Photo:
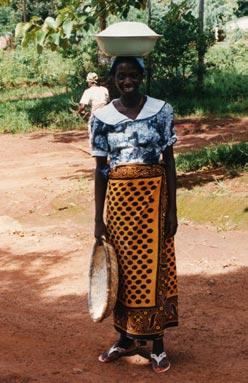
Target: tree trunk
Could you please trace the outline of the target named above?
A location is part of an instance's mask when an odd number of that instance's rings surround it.
[[[151,57],[149,54],[147,62],[147,76],[146,91],[147,95],[150,95],[151,89],[151,76],[152,66]],[[152,8],[151,4],[151,0],[147,0],[148,16],[148,25],[150,28],[151,24]]]
[[[105,12],[103,13],[99,16],[100,29],[102,32],[105,28],[106,29],[107,24],[106,21],[106,16]]]
[[[22,0],[22,20],[24,23],[27,22],[27,0]]]
[[[203,90],[204,74],[204,66],[205,50],[205,46],[204,25],[204,0],[199,0],[199,6],[198,27],[198,63],[197,84],[197,90],[199,94],[202,94]]]
[[[107,13],[105,7],[105,1],[103,1],[101,5],[102,5],[102,7],[99,16],[100,31],[103,31],[107,26],[107,20],[106,22],[107,17]],[[103,65],[106,64],[106,57],[99,49],[98,52],[98,63],[99,65]]]
[[[99,13],[99,17],[100,31],[106,29],[107,24],[106,20],[107,18],[106,1],[104,0],[100,0],[99,3],[98,9]]]

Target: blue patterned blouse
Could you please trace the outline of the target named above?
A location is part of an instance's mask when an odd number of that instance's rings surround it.
[[[173,110],[170,104],[164,102],[147,96],[147,99],[141,111],[135,120],[133,120],[122,114],[116,109],[112,102],[106,106],[96,111],[93,116],[91,122],[91,137],[92,155],[108,157],[111,168],[117,165],[129,163],[138,163],[155,164],[159,162],[161,153],[169,146],[174,144],[177,140],[174,127],[173,118]]]

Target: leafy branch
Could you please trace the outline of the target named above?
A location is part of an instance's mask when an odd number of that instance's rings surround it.
[[[107,17],[112,14],[117,14],[122,17],[126,17],[131,6],[141,9],[146,7],[147,0],[129,0],[124,3],[120,0],[113,1],[111,0],[96,0],[88,1],[73,0],[70,4],[60,9],[55,17],[47,17],[44,21],[39,17],[33,16],[30,21],[16,24],[15,37],[20,40],[23,47],[35,42],[38,52],[41,52],[45,45],[53,50],[55,50],[60,47],[64,49],[68,48],[71,44],[79,42],[84,36],[91,26],[93,26],[97,20],[99,21],[100,29],[105,29]]]

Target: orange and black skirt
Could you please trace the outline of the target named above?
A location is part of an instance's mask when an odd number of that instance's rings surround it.
[[[177,283],[176,264],[173,238],[165,239],[165,229],[167,206],[167,193],[165,171],[163,164],[148,165],[144,164],[129,164],[127,165],[120,165],[112,169],[109,174],[107,197],[107,212],[106,216],[108,236],[110,241],[114,247],[118,258],[119,272],[119,283],[118,298],[114,313],[114,323],[116,330],[136,339],[154,339],[163,335],[165,328],[178,325]]]

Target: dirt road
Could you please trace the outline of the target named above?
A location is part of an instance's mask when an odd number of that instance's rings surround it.
[[[73,132],[69,134],[0,135],[0,274],[0,340],[0,383],[106,383],[147,382],[188,383],[246,383],[248,374],[247,327],[247,232],[219,232],[213,227],[181,224],[176,240],[180,295],[180,325],[177,329],[169,330],[165,338],[168,353],[172,363],[172,369],[162,376],[155,376],[146,360],[136,356],[107,365],[97,362],[97,355],[112,343],[116,337],[110,318],[101,324],[93,324],[88,315],[86,297],[88,260],[92,242],[93,185],[93,160],[78,147],[87,149],[87,139],[84,133]],[[189,142],[182,136],[180,140],[182,148]]]

